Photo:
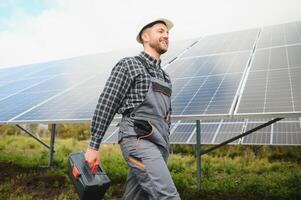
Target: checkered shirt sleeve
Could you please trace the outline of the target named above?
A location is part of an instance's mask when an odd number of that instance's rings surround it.
[[[102,92],[100,95],[92,120],[91,125],[91,135],[89,144],[89,148],[93,149],[98,150],[102,139],[108,127],[121,104],[127,92],[130,87],[132,81],[131,80],[128,71],[128,69],[122,59],[114,66]]]

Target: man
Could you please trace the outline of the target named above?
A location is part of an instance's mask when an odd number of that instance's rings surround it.
[[[105,132],[112,120],[116,112],[122,114],[122,118],[119,131],[118,140],[123,156],[129,167],[129,171],[125,187],[125,192],[123,198],[127,200],[156,199],[180,199],[179,195],[173,182],[166,164],[169,152],[169,136],[171,105],[171,82],[169,77],[160,66],[160,55],[167,51],[169,42],[169,30],[173,27],[173,23],[166,19],[161,18],[147,22],[139,31],[136,39],[139,43],[143,44],[144,52],[137,56],[124,58],[119,61],[112,70],[111,74],[99,99],[91,125],[91,137],[89,145],[86,151],[85,158],[91,167],[94,163],[99,163],[99,146]]]

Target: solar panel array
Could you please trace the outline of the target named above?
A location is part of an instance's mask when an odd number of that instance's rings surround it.
[[[301,119],[292,118],[284,121],[280,121],[256,132],[234,141],[229,144],[257,145],[301,145]],[[255,127],[264,123],[270,119],[259,119],[255,121],[246,119],[242,121],[237,120],[237,121],[218,120],[214,121],[201,121],[201,144],[219,144],[223,142],[241,134]],[[188,122],[177,121],[172,124],[170,138],[170,144],[196,144],[196,130],[195,121],[186,121]],[[103,138],[103,142],[110,143],[117,143],[118,131],[118,127],[113,125],[112,125]]]
[[[172,103],[173,115],[204,115],[211,114],[222,115],[254,113],[297,112],[301,110],[301,91],[298,87],[301,83],[301,22],[290,23],[247,30],[207,36],[203,38],[181,41],[170,44],[170,50],[162,56],[162,65],[172,77],[173,85]],[[105,81],[113,66],[121,57],[136,55],[141,49],[118,51],[63,60],[17,67],[0,69],[0,124],[9,123],[56,123],[89,121],[92,117],[100,92],[104,86]],[[282,121],[236,141],[231,144],[266,144],[301,145],[301,139],[300,118]],[[233,121],[225,120],[201,121],[202,144],[218,144],[258,125],[269,119],[253,121],[245,119]],[[173,121],[170,137],[171,143],[180,143],[195,144],[196,135],[195,121]],[[116,142],[117,138],[118,127],[111,125],[104,137],[103,142]]]
[[[113,52],[82,57],[65,60],[13,68],[12,73],[9,68],[3,69],[11,73],[5,73],[7,75],[1,78],[3,81],[10,80],[15,80],[0,87],[0,123],[9,122],[16,122],[61,121],[59,120],[69,121],[81,119],[84,120],[89,120],[93,113],[98,99],[99,93],[105,85],[105,79],[109,74],[113,65],[122,57],[129,55],[135,55],[140,51],[133,48],[132,52],[128,50],[119,52]]]
[[[237,92],[242,76],[252,52],[253,47],[259,31],[256,28],[251,30],[209,36],[202,39],[195,45],[187,51],[179,58],[166,68],[173,80],[173,94],[172,98],[173,110],[173,114],[177,115],[200,114],[229,114],[233,105],[233,100]],[[238,38],[238,35],[243,36]]]
[[[301,89],[300,91],[301,80],[301,22],[297,22],[295,23],[282,24],[274,26],[264,27],[261,33],[250,69],[245,87],[236,113],[258,113],[281,112],[296,112],[301,111]]]

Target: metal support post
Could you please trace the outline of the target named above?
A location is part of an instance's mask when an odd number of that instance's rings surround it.
[[[50,155],[48,164],[49,168],[53,163],[54,149],[55,136],[56,128],[56,124],[52,124],[51,127],[51,131],[50,146]]]
[[[200,120],[196,120],[196,145],[197,167],[197,183],[198,191],[201,191],[201,154],[200,156],[201,148],[201,133]]]

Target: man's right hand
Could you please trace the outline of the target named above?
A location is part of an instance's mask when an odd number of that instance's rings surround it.
[[[90,165],[88,166],[92,169],[94,164],[99,165],[99,151],[97,150],[92,149],[88,147],[85,154],[85,161]]]

